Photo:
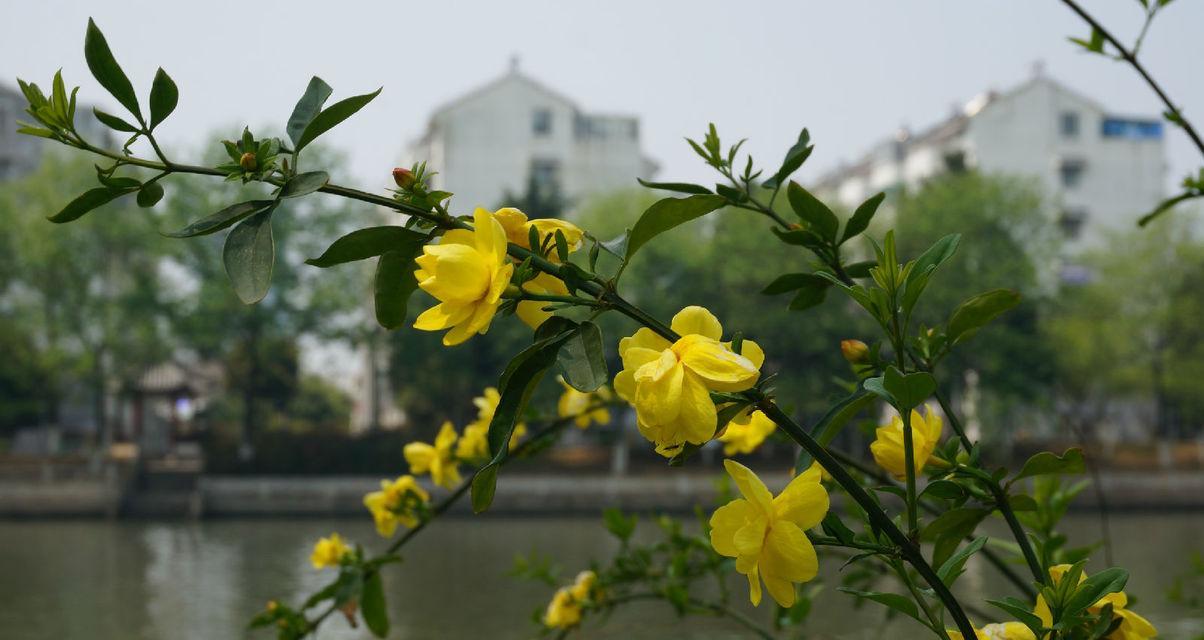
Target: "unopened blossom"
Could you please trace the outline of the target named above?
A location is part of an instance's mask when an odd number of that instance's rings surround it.
[[[866,364],[869,360],[869,348],[864,342],[854,339],[841,340],[840,347],[843,357],[851,364]]]
[[[506,207],[496,211],[494,215],[505,230],[509,242],[528,249],[539,249],[530,246],[530,237],[531,229],[535,229],[541,245],[551,236],[553,237],[558,230],[565,236],[567,248],[570,253],[579,249],[583,244],[584,232],[574,224],[557,218],[541,218],[529,220],[525,213],[516,208]],[[549,257],[554,263],[559,259],[556,251],[551,251]]]
[[[776,424],[771,420],[760,410],[756,410],[749,413],[745,413],[731,420],[722,434],[718,439],[724,443],[724,455],[728,456],[752,453],[776,428]]]
[[[903,419],[894,415],[890,423],[876,429],[876,440],[869,446],[877,464],[898,479],[906,478],[906,470]],[[941,417],[928,405],[926,418],[918,410],[912,409],[910,424],[912,431],[912,447],[915,470],[917,475],[928,462],[939,442],[943,424]]]
[[[486,333],[501,302],[501,295],[509,284],[514,267],[507,259],[507,242],[504,229],[487,210],[479,208],[474,213],[474,230],[455,229],[444,233],[438,244],[430,244],[423,247],[423,255],[416,259],[419,269],[414,272],[419,286],[440,302],[419,315],[414,325],[417,329],[431,331],[450,329],[443,337],[444,345],[450,346],[462,343],[473,335]]]
[[[429,473],[434,483],[445,488],[452,489],[462,481],[453,451],[457,438],[456,430],[450,421],[445,421],[437,435],[433,444],[414,442],[406,444],[403,451],[406,460],[410,466],[411,472],[419,475]]]
[[[689,306],[674,316],[670,328],[681,337],[674,344],[646,328],[641,328],[635,334],[620,341],[619,350],[624,366],[614,379],[615,391],[634,406],[637,413],[637,425],[641,433],[656,445],[657,453],[671,457],[687,443],[703,444],[713,436],[717,421],[717,409],[709,394],[713,391],[737,392],[751,388],[757,381],[765,355],[754,341],[744,340],[741,355],[734,352],[729,343],[720,343],[722,327],[714,315],[702,307]]]
[[[1113,619],[1120,618],[1120,624],[1113,632],[1103,638],[1106,640],[1145,640],[1157,637],[1157,630],[1149,621],[1139,614],[1128,609],[1128,598],[1124,591],[1106,594],[1088,608],[1089,613],[1098,614],[1105,605],[1112,604]],[[1033,612],[1042,620],[1044,626],[1051,627],[1053,623],[1052,612],[1043,597],[1038,594]],[[1068,563],[1050,567],[1049,573],[1055,585],[1059,583],[1067,571],[1072,567]],[[1080,584],[1087,579],[1087,572],[1081,572],[1079,579]]]
[[[428,494],[411,475],[403,475],[392,481],[381,480],[381,490],[366,494],[362,502],[371,511],[378,533],[385,538],[392,537],[398,525],[413,529],[419,521],[414,509],[417,503],[427,503],[430,498]]]
[[[585,429],[592,423],[600,425],[609,424],[611,417],[608,409],[604,406],[598,406],[611,398],[609,390],[604,386],[593,392],[587,393],[579,391],[571,386],[562,377],[557,379],[564,390],[557,402],[557,413],[559,417],[564,418],[574,417],[574,422],[578,428]]]
[[[329,536],[320,539],[315,545],[310,557],[312,566],[316,569],[320,569],[339,565],[341,561],[351,550],[338,533],[333,533]]]
[[[820,472],[815,466],[794,478],[778,496],[774,497],[761,480],[748,468],[732,460],[725,460],[724,465],[743,497],[732,501],[716,510],[710,519],[712,547],[722,556],[736,558],[736,570],[748,578],[752,605],[759,605],[762,595],[762,581],[772,598],[783,607],[793,606],[796,596],[794,584],[810,581],[818,572],[817,554],[804,531],[819,525],[829,509],[829,495],[820,482]]]

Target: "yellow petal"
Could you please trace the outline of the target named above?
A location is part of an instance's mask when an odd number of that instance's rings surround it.
[[[715,510],[710,520],[711,533],[710,538],[713,547],[718,554],[729,557],[737,557],[739,553],[734,541],[736,533],[757,513],[747,501],[742,499],[736,499]]]
[[[805,582],[814,578],[818,570],[817,556],[813,547],[803,531],[792,522],[784,521],[776,521],[766,536],[760,565],[766,582],[771,575],[793,582]]]
[[[681,410],[684,370],[671,351],[665,351],[658,360],[642,366],[635,374],[636,390],[635,406],[642,419],[650,424],[661,425],[675,421]]]
[[[684,365],[703,379],[710,389],[718,391],[740,391],[750,388],[756,381],[759,376],[759,371],[749,359],[734,353],[715,340],[695,335],[682,337],[673,347]]]
[[[506,207],[496,210],[493,215],[502,227],[509,241],[515,244],[530,249],[526,230],[527,216],[518,209],[510,207]]]
[[[777,604],[787,608],[791,607],[795,604],[796,595],[793,583],[766,570],[762,572],[762,577],[765,583],[766,589]]]
[[[425,245],[424,253],[435,257],[434,269],[425,269],[432,277],[419,282],[419,287],[441,301],[462,302],[471,302],[481,299],[488,290],[490,282],[490,268],[480,252],[471,247],[457,244]]]
[[[624,358],[626,364],[626,354],[629,348],[636,347],[653,350],[658,354],[663,351],[671,347],[671,343],[660,335],[645,327],[640,327],[633,336],[626,337],[620,340],[619,349],[620,357]]]
[[[762,596],[759,572],[754,565],[751,571],[747,575],[749,583],[750,593],[750,602],[755,606],[759,606]]]
[[[756,474],[744,465],[727,458],[724,462],[724,467],[732,478],[741,494],[751,503],[767,515],[772,507],[772,495]]]
[[[435,449],[442,453],[450,451],[457,438],[457,434],[454,425],[449,421],[445,421],[441,426],[441,428],[435,440]]]
[[[446,329],[461,323],[470,317],[474,309],[473,305],[462,305],[450,303],[440,303],[426,310],[416,318],[414,325],[416,329],[427,331],[436,331]]]
[[[722,333],[722,327],[717,318],[708,310],[699,306],[689,306],[684,308],[675,315],[670,323],[673,331],[682,336],[697,334],[715,340],[720,340]]]
[[[410,467],[412,473],[419,474],[427,473],[431,466],[432,462],[436,457],[436,449],[429,444],[421,442],[414,442],[406,444],[403,450],[403,454]]]
[[[774,509],[778,518],[792,523],[803,530],[811,529],[819,524],[827,514],[830,504],[828,492],[821,484],[822,473],[819,467],[813,465],[808,471],[794,478],[778,496],[774,498]]]
[[[483,255],[491,257],[496,265],[505,261],[508,240],[505,231],[502,226],[492,214],[483,208],[477,208],[474,212],[474,243],[477,250]]]
[[[680,409],[676,423],[677,429],[677,437],[684,441],[696,444],[703,444],[713,437],[717,424],[717,411],[706,387],[698,377],[688,370],[684,370],[680,403]]]

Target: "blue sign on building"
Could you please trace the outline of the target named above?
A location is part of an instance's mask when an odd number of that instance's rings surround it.
[[[1102,123],[1102,133],[1103,137],[1125,138],[1139,140],[1162,139],[1163,123],[1159,121],[1149,120],[1139,120],[1109,117],[1104,119]]]

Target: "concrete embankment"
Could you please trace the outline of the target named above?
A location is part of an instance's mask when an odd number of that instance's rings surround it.
[[[224,517],[325,516],[363,513],[362,496],[380,486],[378,477],[202,476],[169,490],[160,487],[148,493],[114,478],[79,479],[5,480],[0,483],[0,517],[104,516],[165,517]],[[720,474],[683,471],[668,471],[656,474],[623,476],[564,474],[502,474],[492,511],[513,514],[593,514],[611,506],[634,511],[690,511],[695,504],[712,505],[716,494],[715,478]],[[1110,509],[1121,510],[1204,510],[1204,472],[1145,473],[1112,471],[1100,479]],[[1075,508],[1094,509],[1098,504],[1094,486],[1079,497]],[[787,482],[786,476],[766,476],[767,483],[776,490]],[[442,490],[431,490],[436,499],[447,493]],[[467,500],[456,507],[467,513]]]

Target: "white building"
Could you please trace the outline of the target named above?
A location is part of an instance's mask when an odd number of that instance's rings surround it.
[[[650,178],[657,166],[641,153],[639,123],[636,117],[587,113],[569,99],[519,72],[516,62],[512,61],[509,73],[434,110],[424,135],[407,150],[408,161],[427,161],[428,167],[440,173],[433,179],[438,188],[454,192],[460,208],[501,206],[507,194],[524,195],[529,183],[544,193],[555,192],[572,204],[591,193],[636,186],[636,177]]]
[[[1116,116],[1094,101],[1044,76],[1039,69],[1029,81],[1005,93],[990,92],[977,97],[946,119],[917,134],[903,129],[895,136],[878,144],[859,161],[838,168],[819,179],[814,190],[850,208],[880,191],[892,192],[902,187],[914,188],[931,176],[960,168],[975,168],[983,172],[1037,178],[1067,240],[1070,254],[1099,243],[1105,229],[1132,228],[1139,217],[1163,199],[1166,168],[1162,122],[1156,118]]]

